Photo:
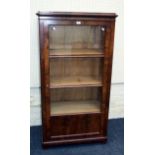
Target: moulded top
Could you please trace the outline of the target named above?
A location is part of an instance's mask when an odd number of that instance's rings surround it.
[[[40,11],[36,13],[38,16],[46,16],[61,17],[89,17],[104,18],[102,17],[107,18],[116,18],[117,16],[117,14],[113,13],[101,13],[93,12],[95,13],[85,12],[49,12],[51,11],[47,12],[40,12]]]

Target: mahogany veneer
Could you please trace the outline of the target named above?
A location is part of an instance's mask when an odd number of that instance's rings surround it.
[[[81,13],[59,12],[38,12],[39,24],[40,52],[41,80],[42,117],[43,137],[43,146],[46,147],[54,145],[76,143],[99,142],[106,142],[107,138],[107,131],[108,117],[109,103],[111,78],[113,51],[114,36],[115,18],[118,16],[114,13]]]

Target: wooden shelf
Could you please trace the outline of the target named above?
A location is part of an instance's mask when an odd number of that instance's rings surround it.
[[[94,77],[94,79],[90,77],[74,77],[76,78],[70,77],[72,78],[68,77],[66,78],[57,78],[54,80],[50,80],[52,81],[50,85],[50,88],[62,88],[77,87],[91,87],[102,86],[102,83],[101,79],[95,79]]]
[[[50,58],[55,57],[104,57],[103,50],[101,49],[59,49],[55,50],[53,49],[54,50],[49,50],[49,56]]]
[[[51,115],[57,115],[70,114],[75,113],[73,114],[84,113],[99,112],[100,112],[100,102],[96,100],[85,100],[87,101],[80,100],[82,101],[72,101],[56,102],[52,102],[51,105]]]

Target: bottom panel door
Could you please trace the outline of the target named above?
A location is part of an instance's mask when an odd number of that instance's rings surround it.
[[[86,114],[73,115],[55,116],[51,116],[51,139],[64,139],[81,138],[85,138],[89,137],[98,136],[100,135],[101,127],[101,115],[102,114],[98,113]]]

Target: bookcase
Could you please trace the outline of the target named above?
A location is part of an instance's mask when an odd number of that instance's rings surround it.
[[[45,147],[54,145],[74,143],[101,142],[106,142],[107,136],[108,115],[111,79],[112,64],[113,50],[114,36],[115,18],[118,16],[114,13],[82,13],[60,12],[38,12],[39,26],[40,52],[41,85],[42,111],[42,119],[43,141],[42,143]]]

